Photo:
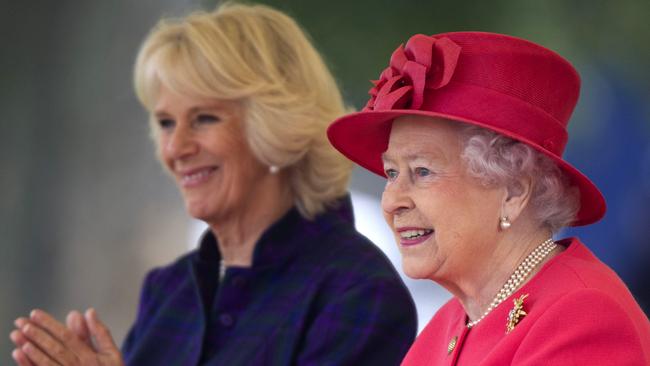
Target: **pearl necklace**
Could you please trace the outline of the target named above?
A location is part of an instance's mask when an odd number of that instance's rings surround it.
[[[505,284],[502,287],[481,317],[476,320],[467,323],[467,328],[471,328],[475,326],[489,314],[494,309],[501,303],[511,295],[528,276],[537,265],[555,249],[557,245],[552,238],[549,238],[536,247],[523,261],[516,269]]]

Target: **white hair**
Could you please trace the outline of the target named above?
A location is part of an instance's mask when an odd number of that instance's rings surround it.
[[[484,185],[493,187],[498,186],[507,187],[510,191],[515,193],[520,189],[518,180],[523,177],[530,177],[533,181],[533,188],[528,207],[531,211],[532,217],[539,221],[541,226],[549,229],[554,233],[573,222],[580,206],[580,198],[578,189],[572,185],[569,179],[558,167],[553,160],[528,145],[487,129],[470,125],[464,125],[461,129],[462,142],[464,149],[461,155],[466,164],[469,173],[480,180]]]

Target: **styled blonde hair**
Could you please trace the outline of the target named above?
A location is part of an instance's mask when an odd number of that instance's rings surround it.
[[[134,78],[136,92],[142,104],[151,112],[161,85],[180,94],[219,99],[241,101],[245,112],[243,129],[252,152],[263,164],[277,166],[287,171],[289,183],[296,205],[304,217],[312,218],[336,202],[347,190],[352,164],[329,145],[326,136],[326,128],[331,121],[347,112],[336,82],[319,54],[296,22],[285,14],[266,6],[225,3],[212,12],[195,12],[182,19],[162,20],[155,26],[142,45],[136,61]],[[157,128],[152,124],[152,134],[156,135]]]

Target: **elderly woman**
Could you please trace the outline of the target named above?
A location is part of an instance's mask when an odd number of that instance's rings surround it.
[[[371,98],[363,111],[340,118],[327,130],[332,144],[352,160],[387,179],[382,199],[383,212],[401,251],[403,268],[410,277],[433,280],[449,290],[455,297],[439,310],[416,340],[403,361],[403,365],[650,365],[650,323],[618,276],[594,256],[576,237],[554,241],[551,236],[565,226],[590,225],[605,214],[605,200],[591,181],[561,158],[567,139],[566,127],[579,93],[579,76],[570,64],[555,53],[528,41],[498,34],[463,32],[430,36],[416,35],[393,53],[389,65],[370,92]]]
[[[325,64],[296,23],[284,14],[264,6],[225,5],[210,13],[199,12],[177,21],[161,21],[148,36],[139,53],[134,75],[137,94],[152,116],[151,127],[161,161],[177,184],[190,215],[210,225],[196,250],[165,267],[155,269],[146,276],[137,318],[119,354],[105,327],[91,310],[84,317],[72,312],[66,328],[40,309],[17,321],[18,329],[10,335],[18,347],[13,356],[20,365],[118,365],[124,362],[131,365],[398,365],[416,335],[415,307],[399,276],[380,250],[354,229],[350,201],[346,191],[352,165],[328,144],[325,131],[329,121],[345,113],[339,89]]]

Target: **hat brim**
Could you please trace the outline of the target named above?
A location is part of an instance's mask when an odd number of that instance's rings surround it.
[[[506,130],[499,129],[490,124],[477,120],[459,117],[454,115],[423,110],[406,110],[395,109],[383,111],[363,111],[350,114],[339,118],[332,123],[328,129],[327,134],[333,146],[355,163],[376,174],[385,177],[381,155],[387,149],[392,123],[395,118],[412,115],[439,118],[466,123],[482,127],[496,132],[527,144],[552,159],[578,189],[580,193],[580,208],[571,226],[579,226],[591,224],[601,219],[606,211],[606,203],[602,194],[592,181],[574,167],[552,152],[532,141]]]

